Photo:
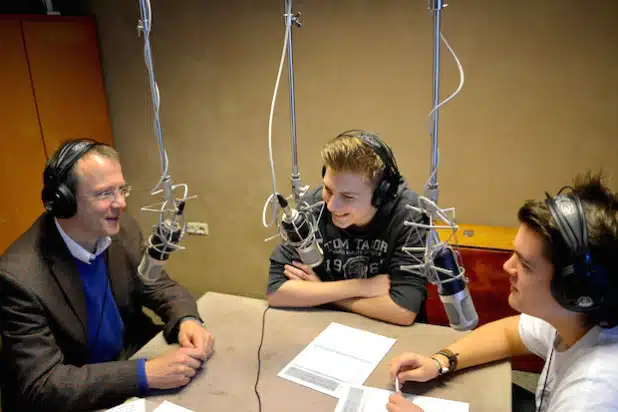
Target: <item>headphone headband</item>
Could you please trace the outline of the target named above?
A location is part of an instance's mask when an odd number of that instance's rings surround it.
[[[67,174],[78,160],[95,146],[100,144],[99,143],[91,140],[80,139],[80,140],[73,141],[65,146],[59,155],[59,157],[56,163],[56,169],[54,172],[59,179],[65,179]]]
[[[587,312],[599,309],[604,303],[608,278],[605,270],[601,267],[594,265],[589,248],[586,216],[580,199],[574,191],[567,194],[561,194],[566,187],[560,190],[557,196],[553,197],[546,192],[546,204],[557,227],[561,237],[568,250],[568,256],[564,259],[554,259],[555,271],[551,283],[551,292],[555,299],[565,308],[577,312]]]
[[[572,193],[564,195],[559,195],[553,198],[546,191],[546,203],[551,214],[572,256],[582,256],[588,254],[587,226],[584,211],[579,197]]]
[[[385,165],[385,178],[396,186],[397,186],[401,177],[395,158],[390,147],[379,138],[376,134],[366,131],[358,129],[353,129],[344,132],[338,135],[337,138],[345,136],[358,138],[364,143],[371,147]]]

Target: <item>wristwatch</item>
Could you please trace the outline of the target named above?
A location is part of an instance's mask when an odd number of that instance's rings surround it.
[[[449,372],[449,368],[447,367],[442,366],[441,362],[435,357],[433,356],[431,356],[431,360],[432,358],[436,363],[438,367],[438,373],[439,375],[443,375]]]
[[[431,356],[436,362],[439,366],[438,372],[441,376],[447,373],[452,372],[456,370],[458,361],[457,354],[453,353],[450,349],[443,349]],[[434,355],[441,355],[447,358],[449,362],[449,366],[447,367],[442,366],[442,363]]]

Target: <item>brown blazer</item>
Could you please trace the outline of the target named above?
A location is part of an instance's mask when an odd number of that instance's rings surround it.
[[[137,360],[124,360],[88,365],[87,324],[87,312],[81,279],[74,260],[55,225],[53,217],[45,212],[0,258],[0,330],[2,337],[2,410],[6,412],[45,411],[79,411],[110,407],[138,394]],[[164,336],[171,343],[177,341],[178,321],[185,316],[199,316],[194,298],[164,272],[156,283],[145,284],[136,271],[146,244],[135,220],[125,213],[120,220],[120,233],[112,238],[112,242],[105,254],[112,293],[125,326],[125,348],[134,347],[152,336],[155,326],[142,311],[142,305],[150,308],[165,321]]]

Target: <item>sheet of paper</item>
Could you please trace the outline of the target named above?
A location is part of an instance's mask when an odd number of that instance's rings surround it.
[[[145,412],[146,408],[146,404],[145,399],[141,398],[124,403],[106,411],[107,412]]]
[[[286,366],[279,372],[278,376],[321,392],[336,397],[340,397],[338,393],[343,384],[362,385],[397,340],[333,322],[307,346]]]
[[[365,386],[347,385],[341,389],[341,396],[334,412],[387,412],[386,406],[389,396],[394,392]],[[403,395],[424,410],[424,412],[469,412],[469,404],[465,403],[437,398],[407,394]]]
[[[164,401],[164,402],[160,404],[157,408],[155,408],[153,412],[195,412],[193,411],[188,409],[177,405],[168,401]]]

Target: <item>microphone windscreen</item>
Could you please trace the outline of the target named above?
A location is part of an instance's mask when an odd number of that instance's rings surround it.
[[[445,247],[438,252],[434,258],[433,262],[435,266],[451,272],[451,276],[438,271],[436,271],[439,280],[438,287],[440,295],[450,295],[458,293],[466,287],[464,280],[460,278],[453,280],[451,279],[460,275],[461,271],[454,252],[450,247]]]

